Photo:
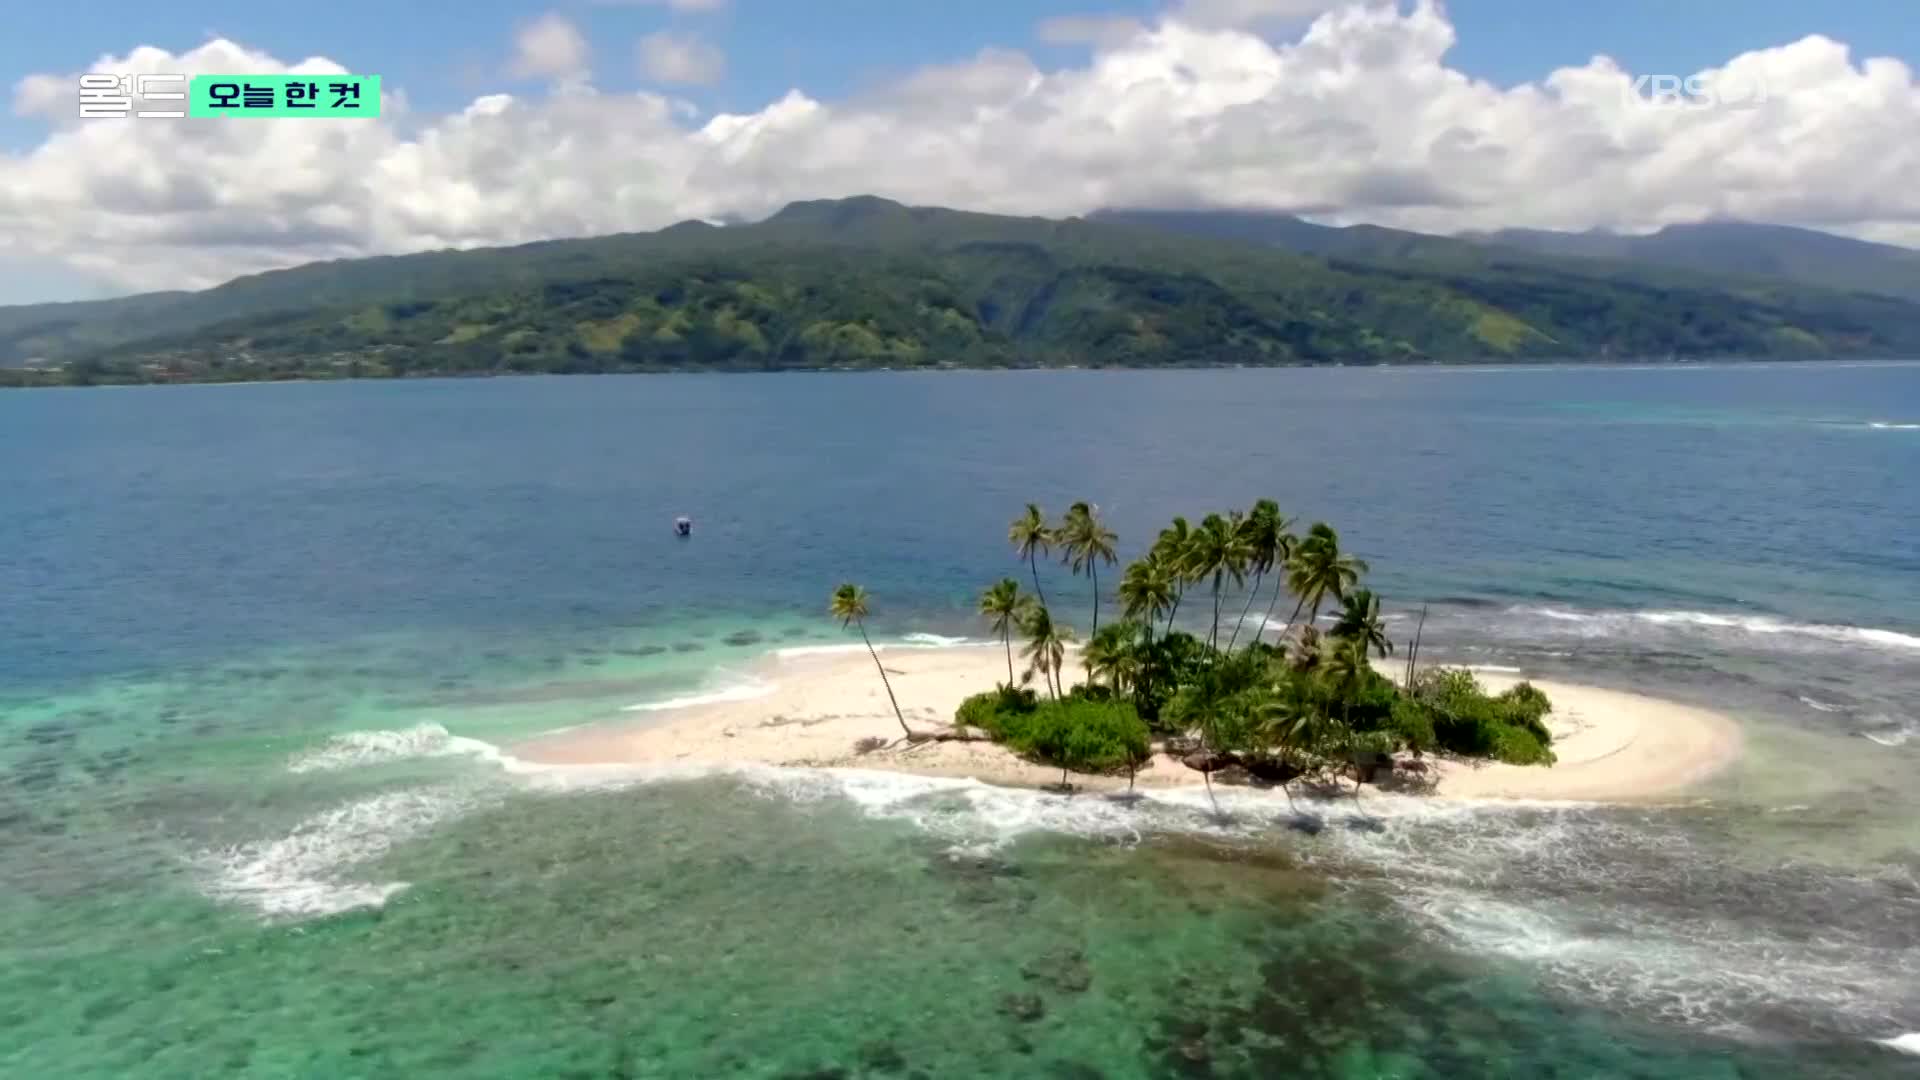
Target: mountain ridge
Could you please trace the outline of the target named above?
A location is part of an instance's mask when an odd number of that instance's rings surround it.
[[[1080,218],[1013,217],[859,197],[797,201],[750,226],[683,221],[657,231],[318,263],[239,278],[205,291],[0,309],[0,357],[52,356],[80,380],[133,381],[484,372],[890,367],[1371,363],[1652,357],[1727,358],[1920,355],[1920,301],[1606,258],[1547,255],[1471,240],[1366,226],[1337,229],[1261,212],[1103,211]]]

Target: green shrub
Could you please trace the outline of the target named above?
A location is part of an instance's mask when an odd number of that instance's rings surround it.
[[[1522,727],[1510,725],[1502,725],[1492,729],[1489,755],[1503,762],[1522,765],[1553,765],[1555,757],[1544,741],[1532,731]]]
[[[1389,730],[1406,748],[1422,753],[1432,752],[1438,745],[1431,709],[1413,698],[1402,696],[1395,699],[1392,705],[1389,720]]]
[[[1082,709],[1069,723],[1066,744],[1067,753],[1061,763],[1082,772],[1109,773],[1125,770],[1130,773],[1149,758],[1150,744],[1148,728],[1129,703],[1118,703],[1104,708]]]
[[[1437,746],[1460,754],[1489,757],[1515,764],[1550,764],[1555,760],[1550,748],[1551,736],[1543,720],[1552,707],[1545,694],[1526,682],[1496,696],[1487,695],[1470,673],[1459,669],[1436,669],[1423,675],[1414,689],[1417,701],[1429,714]]]
[[[1551,703],[1544,693],[1529,683],[1523,681],[1494,698],[1501,706],[1504,717],[1508,723],[1525,729],[1543,744],[1550,741],[1551,737],[1545,725],[1544,718],[1551,710]]]
[[[1024,757],[1076,772],[1107,773],[1133,769],[1149,757],[1149,731],[1131,703],[1069,699],[1045,702],[1028,711],[997,711],[995,739]]]
[[[1509,702],[1519,711],[1530,714],[1533,719],[1544,717],[1551,709],[1550,701],[1544,693],[1527,681],[1523,681],[1499,695],[1499,700]]]
[[[1010,720],[1017,725],[1020,718],[1033,712],[1038,704],[1037,694],[1028,688],[1001,686],[993,690],[970,696],[963,701],[956,712],[955,726],[979,728],[996,740],[1001,740]]]

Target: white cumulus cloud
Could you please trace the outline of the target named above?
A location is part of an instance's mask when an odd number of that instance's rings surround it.
[[[718,81],[725,73],[725,56],[721,50],[696,36],[660,30],[642,37],[637,45],[637,59],[641,73],[653,81],[672,84],[706,85]]]
[[[1319,15],[1340,5],[1340,0],[1178,0],[1172,11],[1173,16],[1192,25],[1211,28],[1232,27],[1254,27],[1305,20]],[[1391,7],[1397,0],[1371,0],[1375,5]]]
[[[763,215],[794,199],[874,193],[914,203],[1058,216],[1114,205],[1248,206],[1435,231],[1511,227],[1642,229],[1718,216],[1810,225],[1920,246],[1920,83],[1901,61],[1854,55],[1845,44],[1817,35],[1728,58],[1708,75],[1767,92],[1737,108],[1653,103],[1632,92],[1635,75],[1604,56],[1507,88],[1473,78],[1448,64],[1456,30],[1435,2],[1404,9],[1371,4],[1335,9],[1290,32],[1254,31],[1171,15],[1098,40],[1082,62],[1053,71],[1006,47],[914,72],[845,100],[822,101],[797,88],[756,109],[701,118],[664,93],[604,93],[585,80],[586,44],[561,20],[524,27],[517,56],[556,85],[532,97],[487,94],[452,115],[415,115],[392,84],[380,120],[77,121],[70,73],[31,75],[14,87],[13,109],[50,122],[41,144],[0,157],[0,260],[33,260],[140,288],[186,287],[311,260],[655,228],[683,219]],[[97,71],[343,71],[353,56],[285,61],[217,39],[179,56],[147,47],[98,61]]]
[[[510,72],[517,78],[550,78],[559,79],[582,78],[586,75],[590,52],[586,38],[574,24],[559,14],[550,12],[523,25],[516,34]]]

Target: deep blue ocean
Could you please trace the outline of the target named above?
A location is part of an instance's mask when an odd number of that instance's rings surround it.
[[[1920,365],[1807,365],[586,377],[21,391],[0,398],[0,1076],[1902,1076],[1920,1062],[1877,1043],[1920,1028]],[[876,637],[985,635],[971,609],[982,585],[1019,571],[1004,534],[1023,504],[1097,503],[1131,558],[1177,513],[1193,519],[1265,497],[1304,522],[1326,519],[1370,566],[1398,636],[1429,605],[1422,655],[1665,696],[1733,713],[1749,740],[1742,764],[1675,806],[1408,809],[1311,836],[1249,819],[1229,828],[1178,807],[1093,807],[1044,793],[956,794],[903,779],[863,787],[804,773],[616,785],[533,783],[502,767],[498,748],[539,731],[616,716],[621,706],[720,690],[769,649],[844,639],[823,609],[834,584],[855,579],[872,592]],[[1044,1017],[1004,1004],[1027,992],[1045,999]]]

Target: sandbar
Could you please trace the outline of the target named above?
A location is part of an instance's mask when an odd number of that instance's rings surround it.
[[[622,712],[618,718],[539,737],[510,748],[514,758],[543,765],[697,765],[758,764],[795,767],[867,768],[921,775],[966,778],[1003,786],[1042,787],[1060,783],[1060,770],[1026,761],[987,741],[907,742],[872,659],[857,642],[847,649],[801,649],[772,653],[753,666],[751,680],[680,707]],[[1663,798],[1702,782],[1738,759],[1743,743],[1739,724],[1726,715],[1639,694],[1535,678],[1554,705],[1547,721],[1558,760],[1551,768],[1428,757],[1433,796],[1446,798],[1629,802]],[[911,731],[951,731],[954,712],[964,697],[991,689],[1008,677],[1006,653],[997,645],[925,647],[882,644],[879,655]],[[1134,778],[1138,787],[1163,788],[1202,785],[1203,775],[1158,753]],[[1127,788],[1127,777],[1072,775],[1075,789],[1112,791]],[[1520,680],[1519,673],[1475,671],[1487,689],[1498,691]],[[1081,678],[1077,656],[1068,655],[1068,686]]]

